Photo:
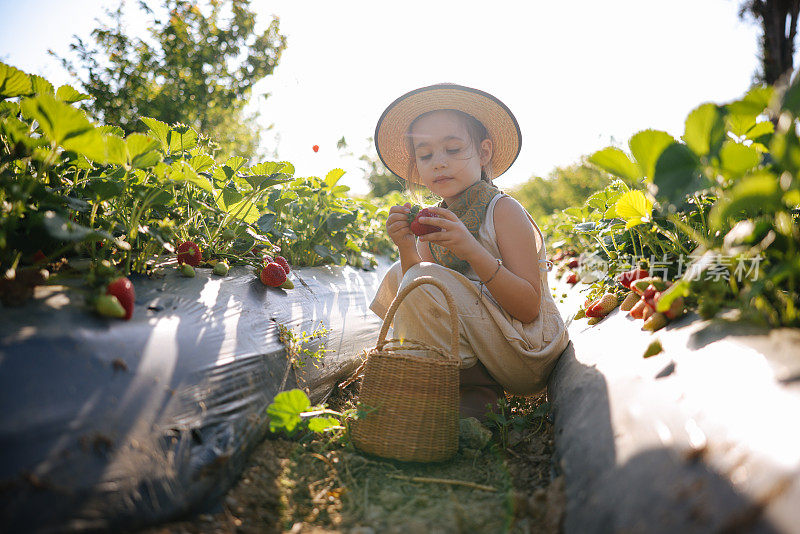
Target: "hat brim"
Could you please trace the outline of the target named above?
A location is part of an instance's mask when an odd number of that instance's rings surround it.
[[[491,161],[493,177],[500,176],[511,166],[518,156],[521,148],[521,132],[516,119],[508,107],[491,94],[476,89],[454,84],[436,84],[411,91],[401,96],[386,108],[377,123],[375,134],[375,144],[380,159],[390,172],[406,180],[410,180],[411,157],[406,141],[406,136],[413,121],[422,114],[438,110],[455,109],[473,116],[485,126],[493,143],[493,155]]]

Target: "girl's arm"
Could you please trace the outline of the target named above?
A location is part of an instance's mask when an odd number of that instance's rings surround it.
[[[434,241],[448,248],[459,257],[467,261],[482,281],[492,280],[484,285],[505,311],[523,323],[531,322],[538,317],[541,299],[541,281],[538,262],[540,243],[524,209],[512,199],[503,197],[495,204],[494,219],[498,245],[503,263],[499,270],[497,261],[469,232],[460,220],[451,211],[441,208],[433,208],[439,218],[422,218],[420,222],[440,226],[444,230],[421,236],[420,241],[427,247],[427,241]]]

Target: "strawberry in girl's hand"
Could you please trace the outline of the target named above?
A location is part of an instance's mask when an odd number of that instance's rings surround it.
[[[410,213],[408,215],[408,219],[411,231],[414,235],[419,236],[438,231],[441,229],[435,226],[430,225],[419,222],[419,217],[439,217],[428,208],[424,208],[420,209],[420,207],[415,205],[411,209]]]
[[[135,291],[132,283],[127,277],[120,277],[109,283],[106,289],[106,294],[116,297],[122,307],[125,311],[124,319],[129,320],[132,316],[135,298]]]
[[[195,243],[191,241],[184,241],[177,248],[177,258],[179,264],[187,264],[194,267],[198,266],[202,259],[202,255],[199,246]]]
[[[286,274],[287,274],[283,267],[279,263],[271,262],[265,265],[261,271],[259,278],[263,284],[272,287],[278,287],[285,283],[287,278]]]

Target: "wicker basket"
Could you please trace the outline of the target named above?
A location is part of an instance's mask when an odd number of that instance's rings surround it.
[[[362,451],[383,457],[406,461],[425,462],[444,461],[456,453],[458,442],[459,395],[459,336],[457,311],[451,295],[441,282],[430,276],[418,277],[400,291],[389,308],[380,331],[376,347],[369,352],[364,367],[364,374],[359,395],[359,405],[366,415],[352,423],[352,436],[353,444]],[[389,327],[399,306],[408,293],[422,284],[433,284],[442,291],[448,304],[451,333],[449,352],[412,340],[386,339]]]

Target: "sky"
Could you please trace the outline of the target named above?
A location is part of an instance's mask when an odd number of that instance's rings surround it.
[[[251,5],[263,26],[277,15],[288,44],[273,74],[255,85],[251,103],[264,126],[273,125],[261,140],[265,150],[293,163],[299,176],[322,176],[337,166],[348,171],[342,180],[355,194],[368,191],[357,156],[367,153],[376,122],[387,105],[403,93],[432,83],[451,82],[478,88],[499,97],[514,113],[522,130],[522,151],[512,168],[496,180],[499,187],[509,189],[535,176],[546,176],[556,167],[576,163],[580,158],[609,145],[625,147],[632,134],[649,127],[664,130],[679,138],[687,113],[704,102],[724,103],[743,96],[758,65],[758,26],[738,18],[738,0],[573,0],[566,2],[527,0],[461,1],[409,0],[395,1],[253,0]],[[48,48],[66,56],[73,34],[87,39],[103,6],[116,7],[113,0],[0,0],[0,60],[32,74],[40,74],[56,84],[75,82],[47,52]],[[128,30],[133,34],[145,31],[144,20],[132,18]],[[353,156],[337,150],[337,140],[346,138]]]

